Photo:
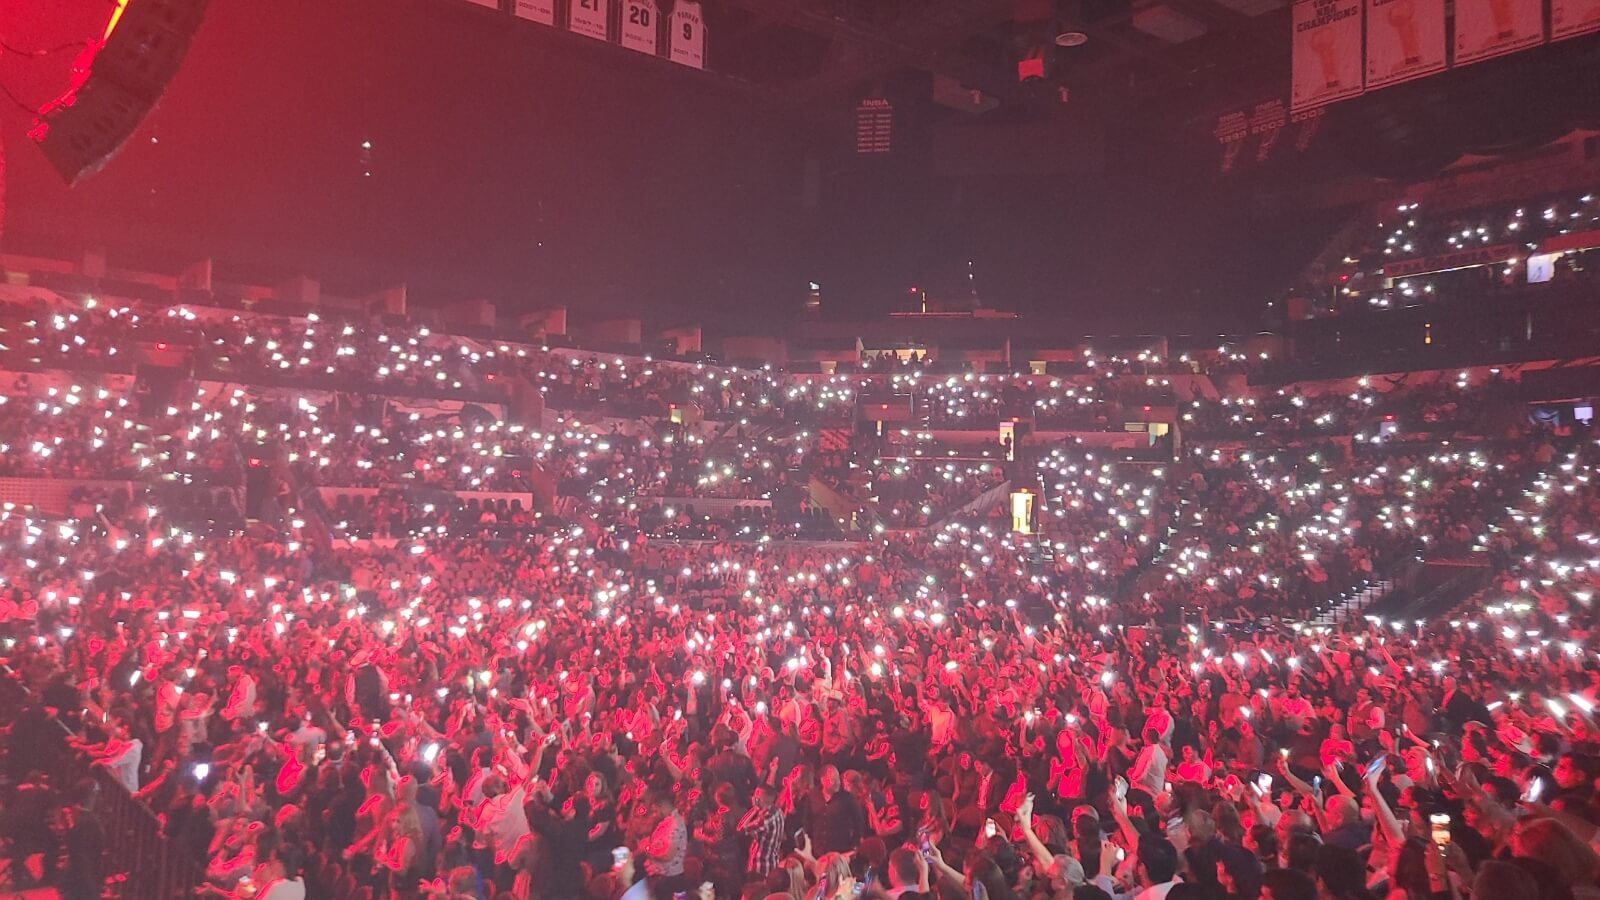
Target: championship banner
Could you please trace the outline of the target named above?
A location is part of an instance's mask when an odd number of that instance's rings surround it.
[[[1443,71],[1447,67],[1444,0],[1367,0],[1366,27],[1366,86],[1369,90],[1396,84]]]
[[[499,0],[467,0],[475,5],[491,9],[498,10],[501,8]]]
[[[1568,38],[1600,30],[1600,0],[1551,0],[1551,28],[1553,40]]]
[[[658,10],[654,0],[624,0],[621,27],[621,44],[625,48],[650,55],[656,55],[658,46]]]
[[[670,44],[670,58],[672,62],[700,69],[705,67],[705,31],[700,4],[687,0],[677,0],[672,11],[669,28]]]
[[[607,0],[570,0],[568,28],[574,33],[603,41],[609,41]]]
[[[1236,163],[1245,138],[1249,135],[1249,120],[1243,111],[1235,111],[1220,116],[1214,130],[1214,135],[1223,148],[1223,154],[1220,164],[1220,170],[1224,173],[1231,171]]]
[[[1301,0],[1293,6],[1293,50],[1291,110],[1298,111],[1359,95],[1363,92],[1362,51],[1363,27],[1362,22],[1363,0]]]
[[[554,27],[556,23],[554,0],[514,0],[514,13],[516,17]]]
[[[1454,64],[1459,66],[1492,58],[1544,43],[1543,0],[1458,0],[1455,4],[1455,51]]]
[[[1288,112],[1281,100],[1272,100],[1256,104],[1249,118],[1250,135],[1259,137],[1255,158],[1258,163],[1264,162],[1269,158],[1284,127],[1288,122]]]
[[[864,98],[857,107],[856,128],[856,146],[858,154],[871,154],[890,153],[892,149],[893,119],[893,108],[889,100],[881,98]]]

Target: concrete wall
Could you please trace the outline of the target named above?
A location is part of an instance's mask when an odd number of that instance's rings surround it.
[[[724,339],[722,343],[722,359],[727,360],[752,360],[782,366],[790,360],[785,342],[780,338],[765,336],[738,336]]]
[[[660,337],[662,341],[670,343],[672,355],[684,356],[702,353],[702,330],[700,326],[683,326],[662,331]]]
[[[639,345],[642,340],[642,325],[639,319],[609,319],[576,327],[572,333],[580,342],[590,344],[612,344]]]

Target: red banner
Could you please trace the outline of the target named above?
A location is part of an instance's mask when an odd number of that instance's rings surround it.
[[[1459,66],[1503,55],[1544,43],[1543,0],[1455,0],[1455,65]]]
[[[1555,253],[1573,250],[1584,250],[1600,248],[1600,230],[1585,231],[1553,236],[1544,240],[1539,244],[1538,251],[1542,253]]]
[[[1502,244],[1413,259],[1390,262],[1384,266],[1382,274],[1387,279],[1413,276],[1502,263],[1518,256],[1518,246],[1511,244]]]
[[[516,17],[552,26],[556,23],[554,0],[515,0],[514,11]]]
[[[1442,71],[1446,68],[1445,0],[1367,0],[1366,29],[1366,85],[1368,90],[1400,83]]]
[[[1293,6],[1293,48],[1291,108],[1296,112],[1361,94],[1363,90],[1362,42],[1363,38],[1363,0],[1301,0]]]
[[[1557,40],[1576,36],[1600,30],[1600,0],[1551,0],[1551,19],[1552,39]]]

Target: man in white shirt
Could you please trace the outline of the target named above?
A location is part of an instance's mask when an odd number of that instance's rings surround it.
[[[1165,792],[1169,759],[1160,742],[1160,734],[1153,730],[1147,730],[1144,734],[1145,746],[1141,751],[1130,773],[1130,781],[1143,788],[1154,797]]]
[[[255,714],[257,703],[256,694],[257,690],[255,679],[239,665],[229,666],[229,674],[234,677],[233,687],[222,714],[225,719],[231,722],[243,718],[249,718]]]
[[[139,775],[143,749],[142,741],[132,736],[126,723],[120,720],[113,720],[111,736],[97,757],[97,763],[106,766],[118,781],[131,793],[139,791]]]
[[[305,884],[300,875],[301,855],[298,848],[290,846],[280,846],[271,857],[258,865],[250,875],[257,888],[255,900],[305,900],[307,895]]]
[[[673,803],[671,795],[663,792],[656,795],[653,802],[660,819],[653,832],[642,845],[645,869],[648,874],[671,879],[682,877],[687,846],[687,829],[685,820]]]
[[[1160,742],[1164,745],[1170,747],[1171,743],[1171,738],[1175,725],[1174,719],[1168,710],[1168,699],[1164,692],[1157,694],[1156,700],[1152,705],[1142,732],[1146,734],[1153,730],[1159,735]]]
[[[327,742],[326,731],[312,724],[309,718],[301,717],[296,728],[288,737],[288,742],[297,747],[304,745],[309,745],[313,751]]]
[[[494,847],[497,859],[506,856],[515,848],[519,840],[531,831],[524,809],[527,785],[523,782],[490,800],[484,814],[484,820],[494,837]]]
[[[184,689],[176,683],[177,672],[176,667],[168,665],[162,669],[156,692],[154,713],[155,739],[153,762],[159,762],[170,759],[175,761],[178,757],[178,717]]]
[[[1281,714],[1287,721],[1291,729],[1298,730],[1303,723],[1311,719],[1314,715],[1314,708],[1308,699],[1300,695],[1297,687],[1291,685],[1281,704]]]
[[[930,724],[931,740],[934,747],[943,747],[949,744],[954,735],[955,716],[953,710],[941,697],[929,703],[927,715]]]
[[[1111,878],[1103,872],[1091,881],[1116,900],[1165,900],[1167,895],[1178,882],[1179,855],[1174,846],[1162,836],[1141,836],[1135,856],[1134,886],[1125,891],[1118,891]]]

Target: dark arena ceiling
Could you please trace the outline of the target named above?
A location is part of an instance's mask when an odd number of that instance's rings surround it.
[[[1300,121],[1289,115],[1291,10],[1287,0],[701,0],[708,33],[703,73],[459,0],[274,0],[269,5],[213,1],[190,54],[153,113],[105,170],[69,190],[29,144],[23,112],[59,94],[74,53],[48,53],[104,28],[104,0],[67,0],[8,9],[4,39],[23,52],[0,51],[0,81],[16,98],[0,126],[6,145],[6,251],[69,254],[98,245],[126,262],[168,268],[202,255],[254,268],[238,277],[265,280],[310,271],[356,294],[388,281],[532,304],[557,296],[664,315],[762,315],[751,299],[825,283],[832,308],[895,304],[913,284],[965,290],[972,272],[988,301],[1025,310],[1194,315],[1197,329],[1228,308],[1246,324],[1354,210],[1405,180],[1429,177],[1465,153],[1493,155],[1536,147],[1577,128],[1600,126],[1600,34],[1560,41],[1337,102]],[[857,106],[873,97],[893,107],[891,154],[857,153]]]
[[[1253,126],[1282,115],[1289,88],[1290,4],[1284,0],[710,0],[709,20],[720,25],[712,67],[806,116],[839,124],[853,98],[883,94],[903,110],[913,136],[921,119],[939,136],[936,147],[956,146],[940,160],[959,175],[972,142],[944,136],[986,120],[997,139],[1040,136],[1066,146],[1051,165],[1069,171],[1099,168],[1106,145],[1122,153],[1139,140],[1184,145],[1214,156],[1219,117],[1242,111]],[[1313,129],[1291,129],[1292,157],[1320,148],[1361,174],[1403,178],[1429,175],[1464,152],[1493,153],[1538,145],[1574,128],[1600,124],[1600,41],[1593,37],[1556,44],[1378,92],[1325,109],[1327,120]],[[1340,170],[1327,155],[1314,153],[1307,159],[1324,175]],[[995,169],[992,150],[988,160],[967,158],[965,168]],[[1011,159],[1019,174],[1031,174],[1038,161]],[[1034,66],[1025,80],[1018,69],[1025,59]],[[1033,132],[1010,132],[1028,122]],[[1061,122],[1054,133],[1043,122]]]

